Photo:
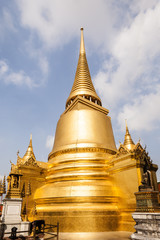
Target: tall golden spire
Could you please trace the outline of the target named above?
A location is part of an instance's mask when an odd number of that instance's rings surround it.
[[[126,132],[124,142],[124,146],[126,146],[128,150],[133,150],[135,146],[134,142],[133,141],[129,132],[129,130],[127,124],[127,120],[125,120],[126,124]]]
[[[32,140],[32,133],[30,136],[30,140],[29,145],[25,154],[23,158],[24,159],[26,160],[30,158],[30,157],[34,157],[32,158],[36,159],[33,151]]]
[[[84,41],[83,32],[83,28],[81,28],[81,38],[80,47],[79,58],[74,82],[70,93],[69,97],[66,102],[66,108],[76,97],[77,96],[81,96],[102,106],[101,101],[96,92],[92,82],[90,74],[86,56]]]

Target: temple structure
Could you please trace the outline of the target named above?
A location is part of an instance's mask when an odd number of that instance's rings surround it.
[[[29,220],[38,219],[44,219],[49,223],[53,224],[59,221],[60,225],[60,231],[67,232],[86,232],[115,231],[122,230],[133,231],[134,222],[130,213],[135,212],[136,202],[134,193],[138,191],[138,187],[141,183],[143,175],[146,171],[150,171],[152,188],[157,191],[158,190],[156,177],[157,165],[153,164],[145,148],[142,147],[140,143],[134,144],[126,124],[124,143],[120,145],[118,149],[116,147],[111,123],[111,119],[108,115],[109,111],[103,107],[100,97],[97,94],[92,82],[86,57],[83,35],[83,29],[81,29],[81,40],[78,64],[72,89],[66,103],[66,108],[58,121],[53,148],[46,163],[37,161],[34,154],[32,144],[32,137],[30,140],[29,146],[26,153],[22,159],[18,154],[16,167],[21,174],[21,189],[24,200],[24,204],[28,202],[27,207],[27,212]],[[28,183],[30,186],[30,194],[26,194]]]

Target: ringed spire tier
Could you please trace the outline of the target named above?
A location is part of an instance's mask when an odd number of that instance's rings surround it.
[[[74,82],[69,96],[66,102],[66,108],[68,107],[77,96],[81,96],[101,106],[102,105],[101,100],[98,96],[96,92],[92,82],[88,65],[86,55],[84,41],[83,32],[83,28],[81,28],[81,38],[80,47],[79,58]]]

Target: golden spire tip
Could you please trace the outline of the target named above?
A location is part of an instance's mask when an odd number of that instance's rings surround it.
[[[128,128],[127,123],[127,119],[125,119],[125,124],[127,129]]]
[[[127,119],[125,119],[126,130],[126,134],[130,133],[129,132],[127,123]]]
[[[29,147],[32,147],[32,134],[30,134],[30,138]]]
[[[83,33],[83,28],[81,27],[80,31],[81,29],[81,36],[80,49],[80,54],[84,54],[85,52],[84,40]]]

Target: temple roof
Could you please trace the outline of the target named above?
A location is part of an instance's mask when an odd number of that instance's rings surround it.
[[[17,166],[27,166],[34,167],[47,168],[47,163],[45,162],[37,161],[35,156],[34,153],[32,143],[32,133],[30,136],[30,140],[29,145],[25,154],[22,158],[19,155],[19,150],[17,153],[17,165],[14,165],[12,162],[11,165],[12,163],[12,168],[17,168]]]
[[[126,123],[126,132],[124,142],[124,146],[129,150],[133,150],[135,147],[135,145],[133,141],[129,132],[129,130],[127,124],[127,120]]]
[[[81,28],[81,38],[80,47],[79,58],[74,82],[69,96],[66,102],[66,107],[78,96],[82,96],[87,99],[98,104],[99,105],[103,105],[101,104],[101,100],[98,96],[96,92],[92,82],[88,65],[86,55],[84,41],[83,32],[83,28]]]

